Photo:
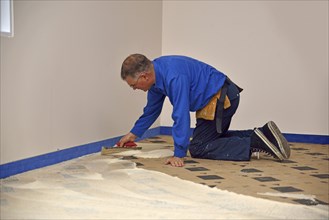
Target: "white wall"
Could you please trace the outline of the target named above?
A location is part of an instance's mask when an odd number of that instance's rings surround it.
[[[328,1],[163,1],[163,21],[162,54],[182,54],[197,58],[209,63],[227,74],[237,83],[245,89],[242,94],[240,106],[232,124],[232,129],[238,129],[251,128],[262,125],[269,120],[274,120],[279,125],[283,132],[303,134],[328,134]],[[166,103],[161,119],[161,126],[171,126],[171,105]]]
[[[130,90],[120,78],[119,74],[122,60],[130,53],[141,52],[152,58],[165,54],[184,54],[206,61],[226,73],[244,88],[240,107],[233,121],[232,129],[250,128],[261,125],[271,119],[276,121],[285,133],[328,134],[328,2],[324,1],[146,1],[57,1],[14,1],[15,36],[11,38],[1,37],[1,158],[1,164],[50,152],[121,135],[127,132],[140,114],[145,103],[145,93]],[[161,116],[161,125],[171,127],[171,106],[167,102]],[[160,125],[157,121],[154,126]]]
[[[14,1],[14,10],[15,34],[13,38],[1,37],[1,164],[62,149],[102,140],[121,135],[129,131],[136,119],[141,113],[146,100],[143,92],[134,92],[120,79],[120,70],[123,59],[131,53],[140,52],[152,57],[161,56],[162,2],[157,1],[59,1]],[[160,126],[158,121],[154,126]]]

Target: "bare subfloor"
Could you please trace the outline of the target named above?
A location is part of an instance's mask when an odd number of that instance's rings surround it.
[[[308,205],[321,204],[329,205],[329,145],[294,143],[290,143],[291,147],[291,157],[287,161],[280,162],[273,158],[266,155],[260,154],[260,158],[254,157],[248,162],[222,161],[187,158],[186,159],[184,168],[174,168],[163,164],[164,159],[144,159],[138,158],[131,160],[138,163],[138,167],[154,170],[166,173],[173,176],[225,190],[231,191],[236,193],[285,202]],[[168,146],[173,146],[173,141],[171,136],[157,136],[143,141],[143,142],[168,143]],[[295,194],[300,194],[312,196],[314,200],[306,198],[294,198]]]

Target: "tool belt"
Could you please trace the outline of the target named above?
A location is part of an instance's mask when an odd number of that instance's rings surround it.
[[[217,113],[216,120],[216,129],[218,133],[222,133],[222,118],[224,109],[230,108],[231,104],[227,94],[228,85],[233,84],[238,88],[239,92],[240,93],[243,89],[238,86],[235,84],[227,77],[226,80],[221,88],[213,97],[205,107],[201,109],[196,112],[196,118],[201,119],[210,120],[214,120],[215,118],[215,112]],[[216,109],[217,106],[217,111]]]

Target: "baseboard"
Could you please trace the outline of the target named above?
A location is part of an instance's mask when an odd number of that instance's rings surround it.
[[[119,141],[122,136],[112,138],[96,142],[78,146],[54,152],[25,159],[4,164],[0,165],[0,179],[8,177],[17,174],[51,165],[55,164],[90,154],[100,152],[102,146],[113,146]],[[295,134],[285,133],[284,135],[290,143],[291,142],[309,143],[318,144],[329,144],[329,135],[317,135],[299,134]],[[140,138],[135,141],[138,141],[150,137],[158,135],[172,135],[172,127],[166,126],[162,126],[150,129]],[[192,127],[189,132],[192,136],[193,131]]]

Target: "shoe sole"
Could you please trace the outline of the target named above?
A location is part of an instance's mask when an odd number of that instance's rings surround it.
[[[257,127],[254,131],[257,136],[265,143],[280,161],[283,161],[284,159],[284,157],[276,146],[273,145],[266,137]]]
[[[285,137],[284,137],[279,129],[276,124],[272,121],[270,121],[269,123],[268,121],[268,126],[271,132],[275,138],[279,146],[279,148],[281,152],[284,157],[284,158],[288,159],[290,156],[290,147],[288,142]]]

